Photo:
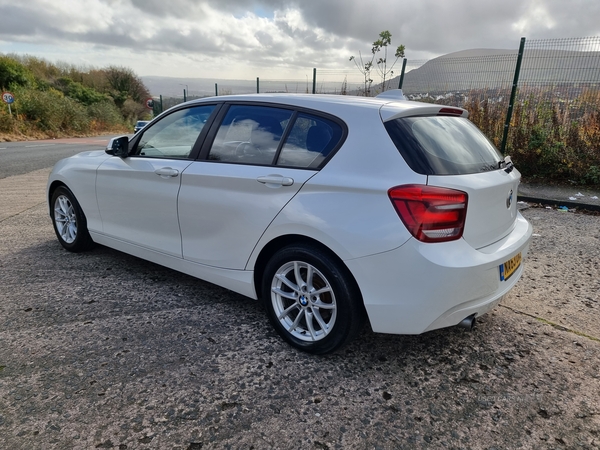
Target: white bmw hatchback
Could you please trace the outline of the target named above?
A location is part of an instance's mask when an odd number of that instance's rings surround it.
[[[59,241],[68,251],[83,251],[98,243],[216,284],[264,302],[271,322],[281,336],[293,346],[312,353],[330,353],[357,335],[366,318],[376,333],[415,334],[462,323],[467,325],[499,303],[520,278],[533,227],[517,212],[516,197],[520,175],[466,117],[466,111],[457,108],[400,100],[402,94],[388,93],[377,98],[317,95],[258,95],[215,97],[185,103],[164,112],[130,140],[126,136],[113,139],[105,151],[86,152],[58,162],[50,176],[47,191],[50,215]]]

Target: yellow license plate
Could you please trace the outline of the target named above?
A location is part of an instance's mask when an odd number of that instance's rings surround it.
[[[500,280],[503,281],[509,279],[512,274],[517,270],[521,263],[522,257],[521,253],[519,253],[500,266]]]

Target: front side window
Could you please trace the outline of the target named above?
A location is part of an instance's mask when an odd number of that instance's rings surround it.
[[[472,122],[465,118],[445,116],[426,116],[424,117],[407,117],[393,120],[384,123],[389,135],[411,169],[418,173],[425,175],[457,175],[491,171],[499,169],[499,163],[503,158],[494,146]]]
[[[149,128],[144,131],[137,145],[135,155],[140,156],[159,158],[167,158],[184,159],[188,158],[194,145],[215,107],[214,105],[204,105],[175,111],[154,124]]]

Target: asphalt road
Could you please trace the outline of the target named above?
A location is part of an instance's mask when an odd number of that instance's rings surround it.
[[[111,136],[101,136],[89,138],[40,140],[36,141],[0,142],[0,179],[12,176],[25,174],[40,169],[51,167],[59,160],[83,151],[98,150],[105,148]]]
[[[417,336],[375,335],[367,326],[356,341],[332,356],[316,357],[293,350],[272,331],[260,304],[196,279],[100,246],[84,254],[64,252],[54,236],[44,199],[45,180],[50,169],[30,167],[24,174],[0,179],[0,449],[336,449],[600,449],[600,217],[532,207],[522,212],[534,225],[535,233],[523,277],[501,306],[481,318],[473,332],[450,328]]]

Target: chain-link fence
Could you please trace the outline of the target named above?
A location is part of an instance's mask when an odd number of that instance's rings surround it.
[[[578,182],[600,184],[600,37],[573,39],[532,40],[525,43],[516,99],[506,147],[508,152],[512,152],[525,172],[534,176],[565,178]]]

